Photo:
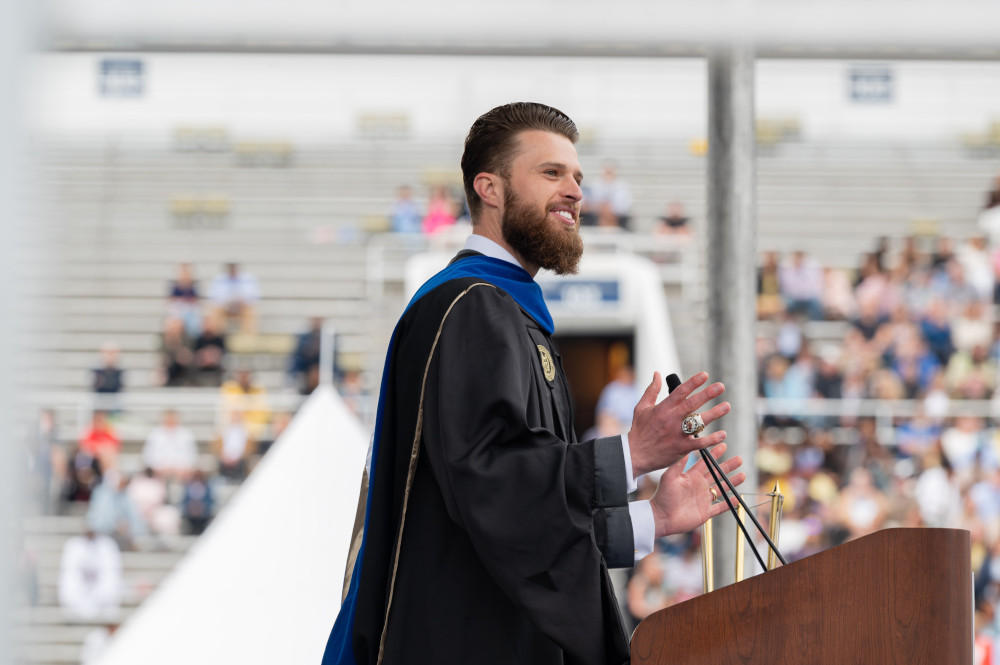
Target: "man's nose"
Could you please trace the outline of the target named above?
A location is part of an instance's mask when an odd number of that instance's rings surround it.
[[[579,202],[583,197],[583,192],[581,187],[574,177],[567,178],[567,184],[563,192],[564,196],[571,199],[575,202]]]

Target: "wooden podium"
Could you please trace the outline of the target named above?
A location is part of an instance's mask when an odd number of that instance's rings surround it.
[[[631,642],[632,663],[654,665],[891,665],[968,665],[972,664],[973,610],[970,539],[968,531],[948,529],[886,529],[649,615],[637,628]]]

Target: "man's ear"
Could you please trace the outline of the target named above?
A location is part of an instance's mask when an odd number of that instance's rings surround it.
[[[482,201],[484,205],[494,208],[499,208],[503,197],[503,185],[499,176],[486,172],[482,172],[476,176],[473,183],[474,189]]]

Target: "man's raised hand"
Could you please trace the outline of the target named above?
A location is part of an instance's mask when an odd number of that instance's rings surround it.
[[[726,438],[726,432],[721,430],[697,439],[683,433],[681,427],[682,421],[688,414],[697,413],[707,403],[723,394],[724,386],[718,382],[698,391],[708,380],[708,374],[704,372],[698,373],[680,385],[657,405],[656,400],[662,385],[662,376],[656,371],[652,381],[645,391],[634,410],[632,427],[628,436],[634,477],[671,466],[694,449],[711,447],[720,443]],[[729,412],[730,403],[725,402],[700,413],[706,426]]]
[[[653,512],[656,538],[689,531],[699,526],[709,519],[729,509],[725,502],[712,503],[715,496],[720,496],[725,487],[712,493],[714,482],[703,458],[686,471],[682,471],[686,461],[680,460],[663,473],[651,501],[651,507]],[[727,476],[742,465],[742,459],[738,456],[721,462],[720,467]],[[718,461],[726,451],[726,443],[721,443],[711,450],[710,454]],[[741,472],[729,477],[735,487],[746,481],[745,473]]]

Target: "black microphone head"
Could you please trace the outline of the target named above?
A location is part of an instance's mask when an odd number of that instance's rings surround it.
[[[671,373],[666,377],[666,381],[669,391],[672,392],[681,384],[681,381],[676,373]]]

